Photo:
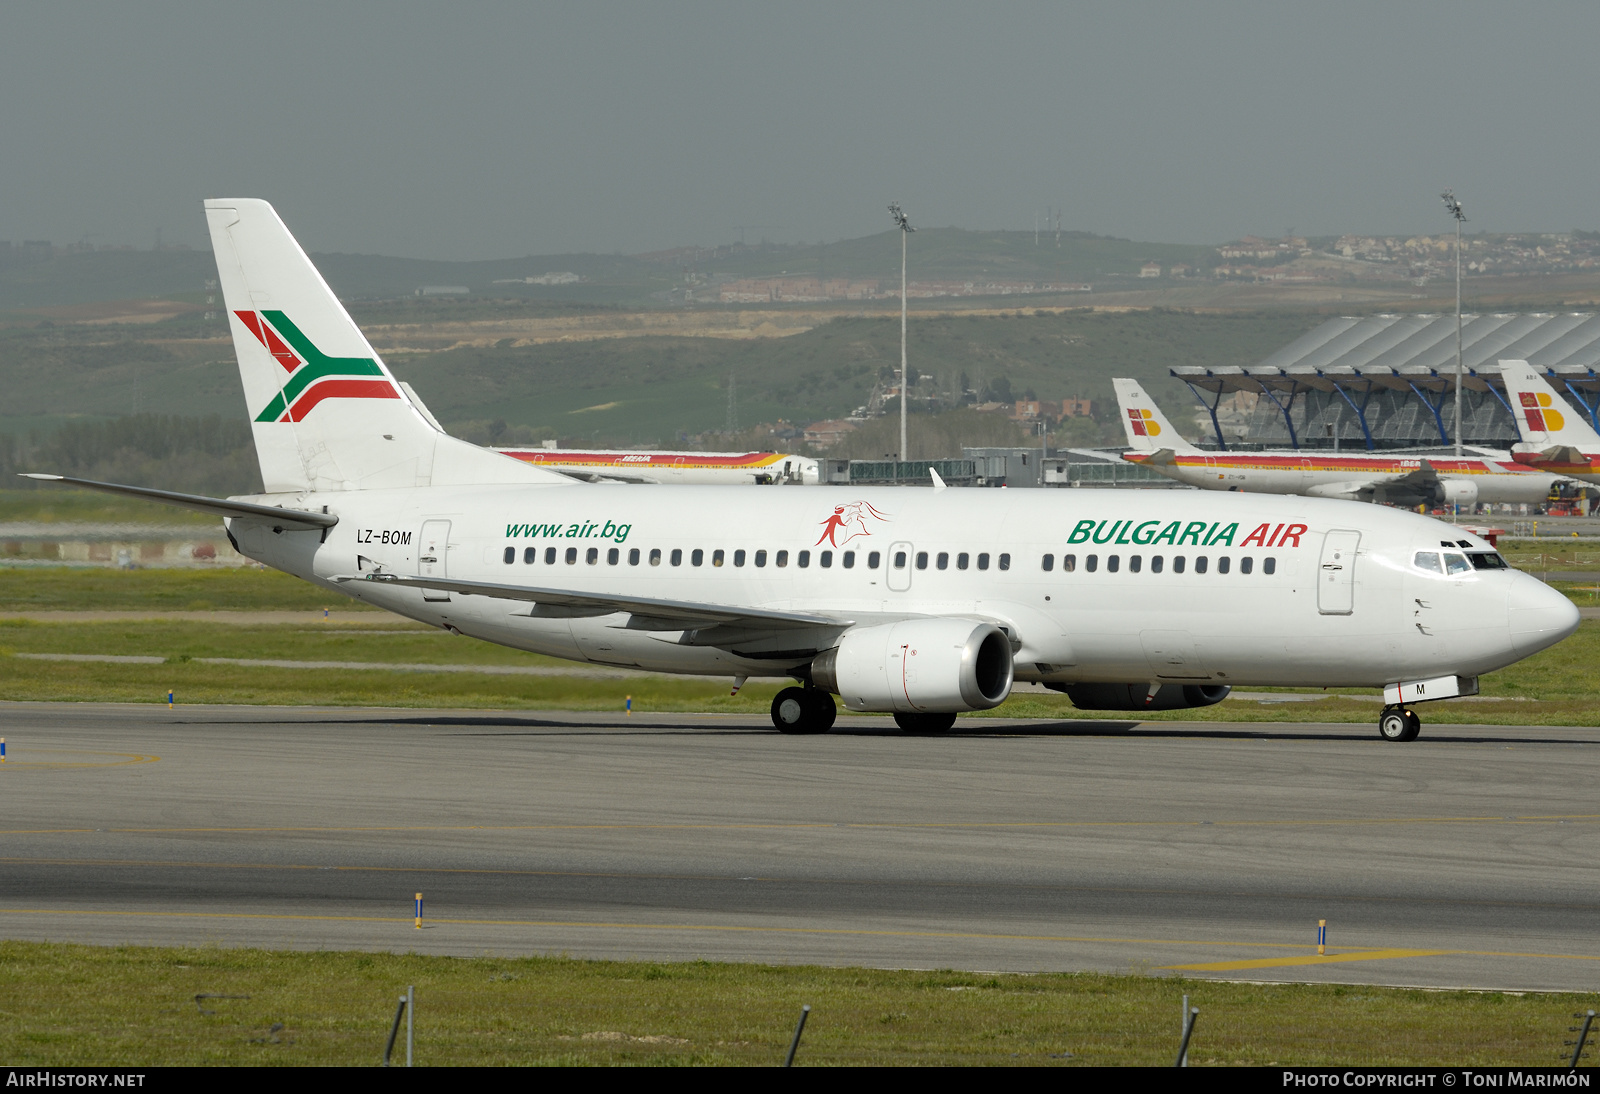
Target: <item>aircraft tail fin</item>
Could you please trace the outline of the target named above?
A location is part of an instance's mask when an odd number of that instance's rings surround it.
[[[1173,453],[1190,454],[1199,450],[1182,438],[1137,381],[1126,378],[1114,378],[1113,383],[1116,393],[1122,422],[1130,446],[1135,452],[1152,453],[1165,449]]]
[[[429,486],[571,481],[551,472],[448,436],[387,368],[269,203],[256,199],[210,199],[205,209],[264,483],[267,493]]]
[[[1501,360],[1500,368],[1521,440],[1528,446],[1539,449],[1570,447],[1589,453],[1600,453],[1600,434],[1525,360]]]

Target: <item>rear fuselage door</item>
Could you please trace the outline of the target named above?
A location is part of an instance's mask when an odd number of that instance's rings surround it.
[[[912,545],[908,542],[898,542],[891,545],[888,552],[886,583],[889,590],[896,591],[908,591],[912,578]]]
[[[1360,532],[1345,530],[1332,530],[1325,534],[1319,564],[1317,601],[1320,614],[1349,614],[1353,613],[1354,568],[1360,536]]]
[[[418,577],[448,577],[447,564],[448,542],[451,522],[447,520],[428,520],[423,523],[419,539],[418,568]],[[424,601],[450,601],[449,592],[441,590],[423,589]]]

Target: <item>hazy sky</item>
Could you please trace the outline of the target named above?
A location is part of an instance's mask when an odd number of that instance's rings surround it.
[[[1148,240],[1216,243],[1248,233],[1433,232],[1450,228],[1437,194],[1452,185],[1466,204],[1470,230],[1557,231],[1597,225],[1600,4],[1346,3],[870,4],[824,0],[785,4],[163,3],[10,2],[0,7],[0,238],[107,243],[203,242],[202,197],[255,196],[271,199],[308,249],[477,259],[565,251],[642,251],[736,238],[829,241],[888,228],[886,203],[897,198],[921,225],[1028,228],[1047,205],[1062,208],[1063,227]]]

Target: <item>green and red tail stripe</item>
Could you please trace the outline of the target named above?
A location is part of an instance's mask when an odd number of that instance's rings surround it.
[[[254,420],[259,423],[302,421],[316,405],[328,398],[399,399],[399,393],[375,360],[368,358],[336,358],[325,356],[281,311],[267,310],[262,312],[236,311],[236,315],[288,374],[280,391]]]

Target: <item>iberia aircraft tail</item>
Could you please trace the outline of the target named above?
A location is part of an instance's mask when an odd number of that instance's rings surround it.
[[[1521,439],[1528,447],[1541,451],[1571,447],[1586,454],[1600,453],[1600,434],[1524,360],[1501,360],[1500,367]]]
[[[1114,378],[1113,383],[1129,445],[1136,452],[1153,454],[1164,449],[1174,453],[1191,454],[1200,451],[1180,436],[1136,380],[1125,378]]]
[[[571,483],[570,479],[446,435],[414,394],[390,373],[268,202],[256,199],[210,199],[205,208],[265,488],[268,493],[486,484]]]

